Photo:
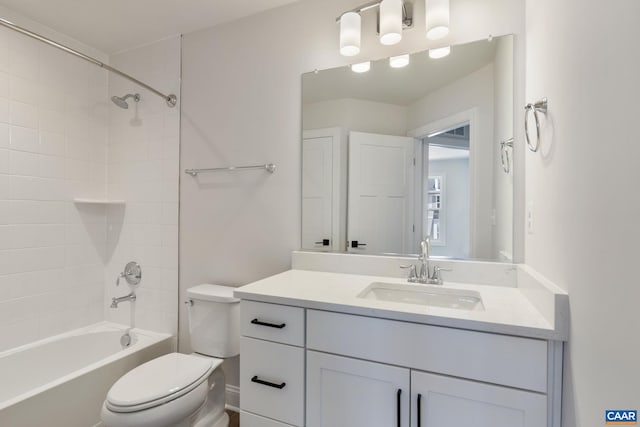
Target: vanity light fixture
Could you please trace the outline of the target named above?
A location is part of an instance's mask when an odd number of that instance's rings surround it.
[[[356,55],[360,52],[361,34],[362,23],[361,22],[361,14],[366,11],[373,9],[378,8],[378,19],[377,26],[380,37],[380,42],[385,45],[391,45],[396,44],[402,40],[402,30],[413,26],[413,11],[412,4],[403,0],[375,0],[359,7],[346,12],[336,19],[336,22],[340,24],[340,53],[344,56],[352,56]]]
[[[410,61],[410,57],[409,54],[402,54],[404,55],[394,56],[389,58],[389,63],[390,67],[395,68],[400,68],[404,67],[408,65]]]
[[[371,65],[370,61],[365,61],[367,62],[364,62],[353,64],[351,66],[352,71],[356,73],[364,73],[369,71]]]
[[[394,45],[401,41],[402,37],[402,18],[403,4],[402,0],[381,0],[379,7],[379,20],[380,42],[384,45]]]
[[[430,49],[428,52],[429,57],[433,59],[437,59],[445,57],[449,55],[451,49],[449,45],[445,47]]]
[[[427,39],[436,40],[446,37],[449,33],[449,23],[450,19],[449,4],[449,0],[425,0],[425,10],[426,32]]]
[[[340,17],[340,53],[344,56],[355,56],[360,52],[361,32],[361,16],[355,12],[347,12]]]

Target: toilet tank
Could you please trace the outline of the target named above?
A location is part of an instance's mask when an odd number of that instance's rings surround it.
[[[194,352],[219,358],[226,358],[235,356],[239,354],[240,318],[240,299],[233,297],[233,287],[208,284],[203,284],[187,289],[188,305],[188,317],[191,346]]]

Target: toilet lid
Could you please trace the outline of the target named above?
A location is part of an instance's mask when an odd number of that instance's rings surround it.
[[[143,406],[148,407],[174,399],[188,392],[206,379],[216,366],[213,359],[211,359],[178,353],[171,353],[152,360],[133,369],[119,379],[110,389],[107,396],[107,402],[109,407],[127,412],[126,408]]]

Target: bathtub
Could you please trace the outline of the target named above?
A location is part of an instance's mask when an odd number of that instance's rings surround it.
[[[32,427],[36,426],[61,427],[88,427],[99,425],[101,407],[108,390],[115,381],[126,372],[142,363],[172,351],[174,346],[171,335],[135,329],[131,331],[132,343],[124,349],[119,340],[127,328],[117,324],[103,322],[0,353],[0,427]]]

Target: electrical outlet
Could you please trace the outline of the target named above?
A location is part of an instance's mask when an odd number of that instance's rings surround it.
[[[533,202],[529,202],[527,206],[527,212],[526,216],[527,224],[527,228],[528,234],[534,234],[534,217]]]

